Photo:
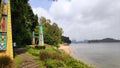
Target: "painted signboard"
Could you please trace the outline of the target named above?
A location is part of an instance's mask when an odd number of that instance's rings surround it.
[[[1,28],[2,32],[7,32],[7,16],[3,16],[2,19],[1,24]]]
[[[0,50],[6,50],[7,38],[7,37],[6,33],[0,33]]]

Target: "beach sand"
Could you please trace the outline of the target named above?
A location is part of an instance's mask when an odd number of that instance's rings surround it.
[[[63,44],[58,45],[61,47],[57,48],[62,52],[67,53],[65,54],[71,55],[71,49],[69,45]]]

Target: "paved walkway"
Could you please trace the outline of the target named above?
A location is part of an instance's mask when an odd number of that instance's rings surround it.
[[[20,55],[23,59],[23,63],[21,64],[20,68],[40,68],[38,63],[31,57],[26,54],[20,54]]]
[[[26,50],[25,48],[19,48],[14,50],[17,56],[18,53],[23,60],[23,63],[21,64],[19,68],[40,68],[38,63],[30,56],[24,53]]]

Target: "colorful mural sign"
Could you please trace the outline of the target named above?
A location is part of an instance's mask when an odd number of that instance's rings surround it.
[[[8,16],[4,16],[2,17],[1,26],[2,32],[7,32],[7,19],[6,21],[7,17]]]
[[[0,55],[8,55],[13,61],[13,51],[12,38],[12,31],[11,27],[12,29],[11,22],[11,9],[10,5],[11,3],[10,2],[12,1],[8,0],[1,0],[1,7],[0,5],[1,9],[1,14],[0,27]]]
[[[0,50],[6,50],[7,38],[7,37],[6,33],[0,33]]]

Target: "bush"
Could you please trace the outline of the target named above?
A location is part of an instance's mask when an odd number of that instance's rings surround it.
[[[78,60],[74,59],[74,58],[67,55],[62,55],[62,58],[65,58],[63,60],[66,65],[66,66],[70,66],[67,68],[71,67],[72,68],[92,68],[94,67],[90,67],[82,62]]]
[[[51,57],[52,59],[63,60],[63,59],[59,54],[55,53],[51,53]]]
[[[43,50],[42,52],[41,50],[39,56],[40,60],[44,61],[49,58],[51,57],[50,53],[48,53],[48,52]]]
[[[47,59],[45,64],[46,68],[65,68],[65,64],[61,61],[54,59]]]
[[[45,46],[35,46],[36,49],[45,49]]]
[[[30,55],[31,54],[35,56],[39,56],[39,51],[41,50],[38,50],[32,47],[31,47],[27,49],[27,51]]]
[[[62,60],[62,58],[59,54],[52,52],[54,53],[50,52],[47,51],[43,50],[42,50],[41,52],[40,50],[39,58],[43,61],[45,61],[47,59],[53,59]]]
[[[13,63],[12,59],[8,56],[0,56],[0,68],[13,68]]]

